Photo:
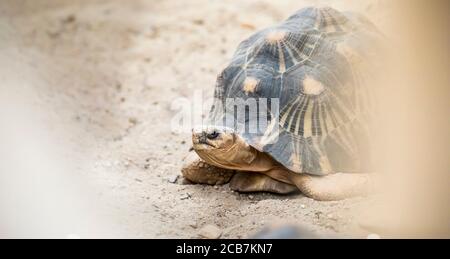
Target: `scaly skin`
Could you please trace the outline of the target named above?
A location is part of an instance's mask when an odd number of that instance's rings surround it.
[[[236,171],[232,170],[225,169],[211,165],[202,160],[197,157],[195,153],[191,153],[185,160],[185,164],[182,169],[182,175],[188,180],[194,183],[214,185],[219,185],[228,183]]]
[[[236,134],[228,130],[215,129],[210,127],[207,131],[193,132],[193,138],[194,149],[201,159],[191,153],[182,170],[183,176],[187,179],[195,183],[212,184],[224,184],[230,182],[230,188],[240,192],[255,192],[262,191],[283,194],[291,193],[298,189],[305,195],[316,200],[338,200],[367,194],[371,186],[371,176],[367,174],[336,173],[322,176],[295,173],[282,166],[266,154],[258,151],[246,143]]]

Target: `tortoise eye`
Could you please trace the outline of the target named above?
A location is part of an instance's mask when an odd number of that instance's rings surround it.
[[[216,139],[219,135],[220,134],[216,131],[213,132],[209,134],[207,134],[207,138],[211,140]]]

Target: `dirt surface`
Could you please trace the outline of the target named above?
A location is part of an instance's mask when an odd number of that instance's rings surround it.
[[[225,186],[184,185],[180,177],[172,183],[179,174],[182,161],[190,147],[190,133],[174,133],[171,128],[171,120],[178,111],[171,109],[173,101],[180,97],[191,98],[194,90],[201,89],[206,97],[211,97],[216,76],[227,63],[239,42],[258,30],[283,20],[296,10],[309,5],[328,4],[341,10],[354,10],[363,12],[378,25],[382,25],[382,16],[376,11],[383,7],[379,1],[283,1],[206,1],[202,0],[180,1],[100,1],[56,1],[11,1],[0,2],[0,13],[2,58],[8,57],[15,60],[21,72],[28,71],[35,76],[32,83],[35,109],[42,113],[41,118],[47,128],[61,144],[68,159],[77,165],[77,172],[93,187],[98,198],[104,202],[118,229],[130,237],[149,238],[198,238],[203,226],[214,225],[220,229],[222,238],[245,238],[271,222],[292,221],[309,227],[318,233],[365,237],[367,233],[360,229],[355,220],[357,209],[363,198],[336,202],[316,202],[300,194],[287,196],[258,193],[249,195],[235,193]]]

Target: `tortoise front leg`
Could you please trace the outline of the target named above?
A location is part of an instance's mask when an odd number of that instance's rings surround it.
[[[228,183],[232,177],[236,172],[233,170],[225,169],[214,166],[207,163],[199,158],[195,152],[190,152],[190,154],[185,158],[185,162],[181,171],[183,176],[188,180],[194,183],[214,185],[219,185]]]

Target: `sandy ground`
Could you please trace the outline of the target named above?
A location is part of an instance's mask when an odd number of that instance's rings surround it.
[[[359,227],[356,221],[358,205],[365,200],[359,198],[336,202],[317,202],[300,195],[283,196],[268,194],[239,194],[231,191],[228,186],[183,185],[180,177],[175,184],[168,180],[180,174],[182,160],[189,150],[190,137],[188,133],[173,133],[170,122],[177,111],[171,110],[172,102],[180,97],[191,98],[194,90],[201,89],[206,97],[211,96],[216,76],[225,65],[239,42],[257,30],[283,20],[296,10],[309,5],[328,4],[342,10],[357,10],[365,13],[377,24],[382,25],[382,16],[376,11],[383,7],[379,1],[289,1],[218,1],[195,0],[187,1],[104,1],[100,0],[84,1],[79,0],[67,1],[11,1],[0,2],[2,59],[8,56],[20,61],[21,71],[31,71],[36,77],[33,82],[34,107],[42,114],[41,118],[50,133],[65,147],[64,154],[76,167],[77,173],[93,186],[95,195],[106,204],[106,209],[120,231],[129,237],[150,238],[197,238],[201,228],[212,223],[221,229],[221,238],[246,238],[266,224],[281,221],[292,221],[309,226],[314,232],[350,236],[364,237],[368,234]]]

